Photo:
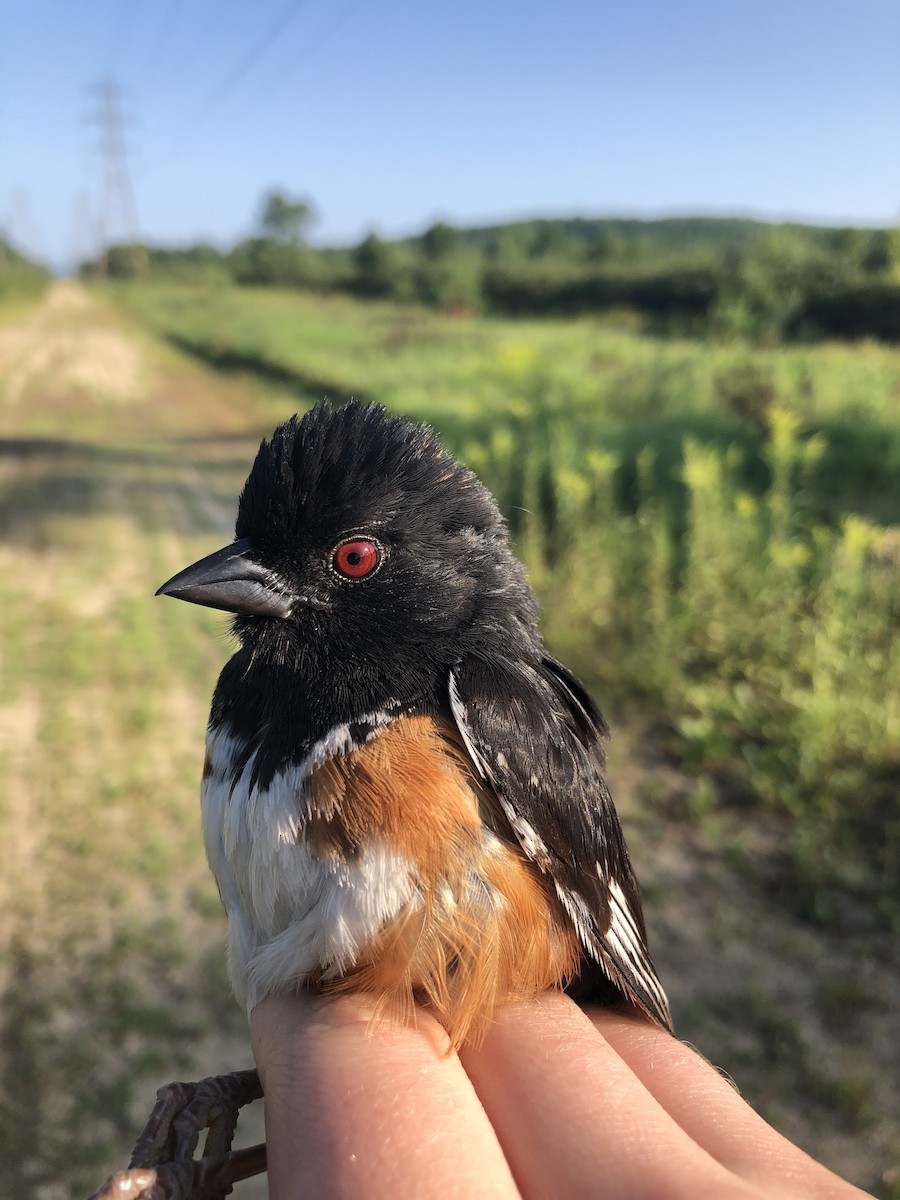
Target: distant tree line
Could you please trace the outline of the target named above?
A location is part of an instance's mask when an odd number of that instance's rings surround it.
[[[306,236],[314,215],[311,202],[276,191],[264,196],[256,234],[225,252],[207,244],[181,249],[143,248],[150,277],[187,282],[348,292],[362,298],[421,303],[452,312],[482,312],[526,316],[565,316],[614,311],[661,332],[749,337],[761,341],[828,338],[900,340],[900,229],[825,228],[798,224],[773,224],[738,218],[678,218],[654,221],[619,219],[532,220],[485,228],[460,229],[439,221],[418,237],[388,241],[373,231],[355,248],[311,248]],[[113,278],[133,275],[140,257],[132,245],[109,250],[105,270]]]

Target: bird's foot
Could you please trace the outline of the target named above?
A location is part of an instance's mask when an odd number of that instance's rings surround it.
[[[258,1074],[254,1069],[208,1078],[195,1083],[172,1083],[159,1090],[155,1107],[134,1148],[128,1168],[115,1174],[90,1200],[225,1200],[234,1182],[266,1170],[265,1145],[232,1152],[231,1148],[240,1108],[263,1095]],[[202,1130],[208,1130],[200,1160],[193,1159]]]

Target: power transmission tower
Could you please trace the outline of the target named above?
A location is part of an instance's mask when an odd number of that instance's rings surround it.
[[[131,251],[132,269],[139,274],[147,265],[146,251],[141,243],[136,203],[129,170],[121,90],[116,80],[110,77],[98,83],[91,91],[97,96],[97,109],[88,118],[90,122],[99,126],[103,173],[99,211],[98,236],[100,251],[97,261],[98,274],[107,275],[111,235],[117,227]]]

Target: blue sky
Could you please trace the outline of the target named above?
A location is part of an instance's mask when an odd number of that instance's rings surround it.
[[[0,6],[0,227],[57,265],[88,249],[99,209],[103,170],[98,131],[85,120],[97,104],[89,85],[112,72],[124,88],[131,170],[142,234],[154,242],[183,243],[202,237],[226,244],[251,230],[262,191],[276,185],[312,198],[319,215],[312,239],[320,243],[356,242],[372,227],[387,235],[420,231],[438,216],[463,225],[534,214],[747,213],[839,223],[889,224],[900,216],[900,7],[895,0],[764,0],[751,4],[719,0],[557,0],[556,4],[506,0],[255,0],[4,0]]]

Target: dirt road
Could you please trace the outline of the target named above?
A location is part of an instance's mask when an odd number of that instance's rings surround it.
[[[3,382],[3,399],[7,405],[19,405],[30,395],[41,389],[65,392],[82,390],[110,402],[128,402],[137,399],[141,392],[141,357],[133,339],[99,321],[96,306],[84,288],[74,281],[64,280],[53,284],[42,303],[29,317],[0,332],[0,376]]]
[[[197,780],[210,690],[225,654],[222,621],[175,621],[173,607],[153,600],[154,588],[176,568],[229,536],[237,490],[261,429],[258,397],[246,389],[203,374],[142,335],[75,283],[62,282],[28,316],[0,330],[0,824],[6,866],[0,876],[0,1061],[2,1194],[21,1198],[88,1195],[116,1165],[123,1165],[160,1083],[251,1063],[244,1020],[229,997],[223,970],[223,923],[202,855],[197,816]],[[249,1141],[262,1137],[258,1117],[246,1128]],[[240,1195],[263,1197],[264,1186],[247,1184]]]

